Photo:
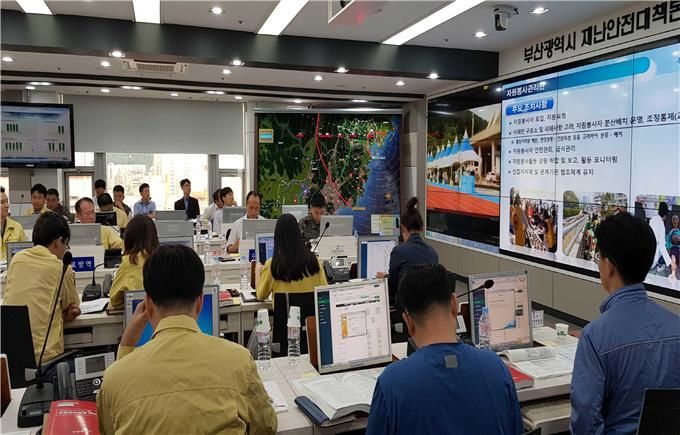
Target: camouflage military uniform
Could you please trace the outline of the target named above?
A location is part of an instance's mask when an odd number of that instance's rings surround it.
[[[315,222],[312,216],[308,215],[303,218],[299,221],[300,230],[304,239],[305,243],[317,238],[320,236],[320,224]]]

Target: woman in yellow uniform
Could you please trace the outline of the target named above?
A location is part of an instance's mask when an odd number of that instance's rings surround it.
[[[110,292],[110,304],[113,309],[122,309],[124,304],[124,290],[140,290],[144,289],[143,280],[143,269],[145,261],[159,247],[159,243],[156,228],[151,218],[142,215],[138,215],[129,221],[125,232],[124,243],[124,254],[118,270],[115,275]]]
[[[26,237],[22,225],[9,217],[9,202],[4,187],[0,187],[0,224],[2,244],[0,247],[0,261],[6,261],[7,253],[7,242],[18,242],[25,241]]]
[[[302,293],[313,292],[316,286],[327,285],[327,279],[321,263],[316,257],[305,245],[297,221],[292,214],[284,214],[277,221],[274,234],[274,249],[272,258],[266,261],[259,280],[256,293],[258,300],[263,300],[273,293]]]

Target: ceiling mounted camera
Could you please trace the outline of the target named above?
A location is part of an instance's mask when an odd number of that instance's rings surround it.
[[[499,5],[495,7],[493,11],[494,27],[496,31],[504,31],[508,29],[511,16],[519,15],[518,9],[512,6],[504,5]]]

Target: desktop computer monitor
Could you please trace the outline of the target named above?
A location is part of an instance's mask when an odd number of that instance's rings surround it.
[[[370,237],[359,237],[357,253],[357,278],[370,279],[375,278],[378,272],[389,273],[390,256],[393,248],[398,245],[398,236],[374,236]]]
[[[95,222],[102,225],[111,226],[118,226],[117,219],[117,215],[115,211],[105,212],[96,212]]]
[[[245,219],[242,221],[242,225],[241,240],[255,240],[256,233],[257,234],[269,233],[273,234],[275,230],[277,219]]]
[[[367,281],[316,287],[315,292],[315,305],[317,336],[317,345],[319,372],[326,373],[391,362],[392,358],[389,303],[387,287],[385,280],[369,280]]]
[[[93,224],[86,224],[78,223],[76,224],[69,224],[69,228],[71,233],[70,242],[71,245],[80,245],[78,246],[86,245],[90,246],[92,245],[97,246],[101,245],[101,224],[97,223]]]
[[[209,285],[203,287],[203,304],[202,309],[197,320],[198,325],[202,332],[208,335],[219,336],[219,306],[218,285]],[[145,294],[145,290],[133,290],[125,292],[124,317],[124,326],[127,326],[137,306],[144,298]],[[138,347],[147,343],[153,337],[153,330],[150,323],[147,324],[139,340],[136,345]]]
[[[166,237],[193,237],[194,231],[193,223],[185,220],[163,221],[158,220],[154,221],[159,239]]]
[[[35,223],[40,215],[38,214],[31,214],[33,215],[25,216],[10,216],[11,218],[12,219],[21,224],[24,230],[32,230],[35,224]]]
[[[309,214],[308,206],[304,205],[282,205],[282,214],[290,214],[294,216],[298,221]]]
[[[185,210],[157,210],[155,213],[155,219],[158,221],[183,221],[187,220],[187,215]]]
[[[256,234],[255,238],[256,254],[256,261],[261,264],[264,265],[267,260],[273,256],[274,248],[274,233],[262,233],[260,234]]]
[[[468,281],[469,289],[475,289],[470,295],[470,309],[471,331],[474,344],[479,344],[479,321],[484,307],[488,307],[490,324],[490,346],[492,350],[499,351],[507,349],[532,347],[533,343],[532,337],[530,301],[528,293],[528,279],[526,270],[518,272],[504,272],[489,274],[471,275]]]
[[[371,234],[386,236],[400,236],[400,215],[391,215],[371,214]]]
[[[222,224],[230,224],[243,217],[246,215],[246,207],[223,207],[222,210],[223,215],[222,216]]]
[[[159,245],[182,245],[194,249],[194,241],[193,236],[185,236],[183,237],[165,237],[159,238]]]
[[[336,236],[349,236],[353,235],[353,216],[326,215],[322,215],[320,223],[320,232],[323,233],[326,223],[330,224],[323,237]]]
[[[12,257],[22,250],[30,248],[34,246],[33,242],[25,241],[23,242],[8,242],[6,247],[7,251],[6,253],[7,263],[7,267],[9,267]]]

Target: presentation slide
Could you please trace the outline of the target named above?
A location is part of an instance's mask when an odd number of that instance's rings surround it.
[[[597,251],[596,228],[608,217],[626,211],[649,220],[657,239],[657,253],[646,282],[667,289],[680,290],[680,232],[678,222],[680,211],[680,43],[666,46],[533,78],[503,86],[501,142],[502,167],[500,217],[500,252],[530,256],[589,271],[597,271]],[[664,202],[670,211],[665,217],[659,216],[658,209]]]

